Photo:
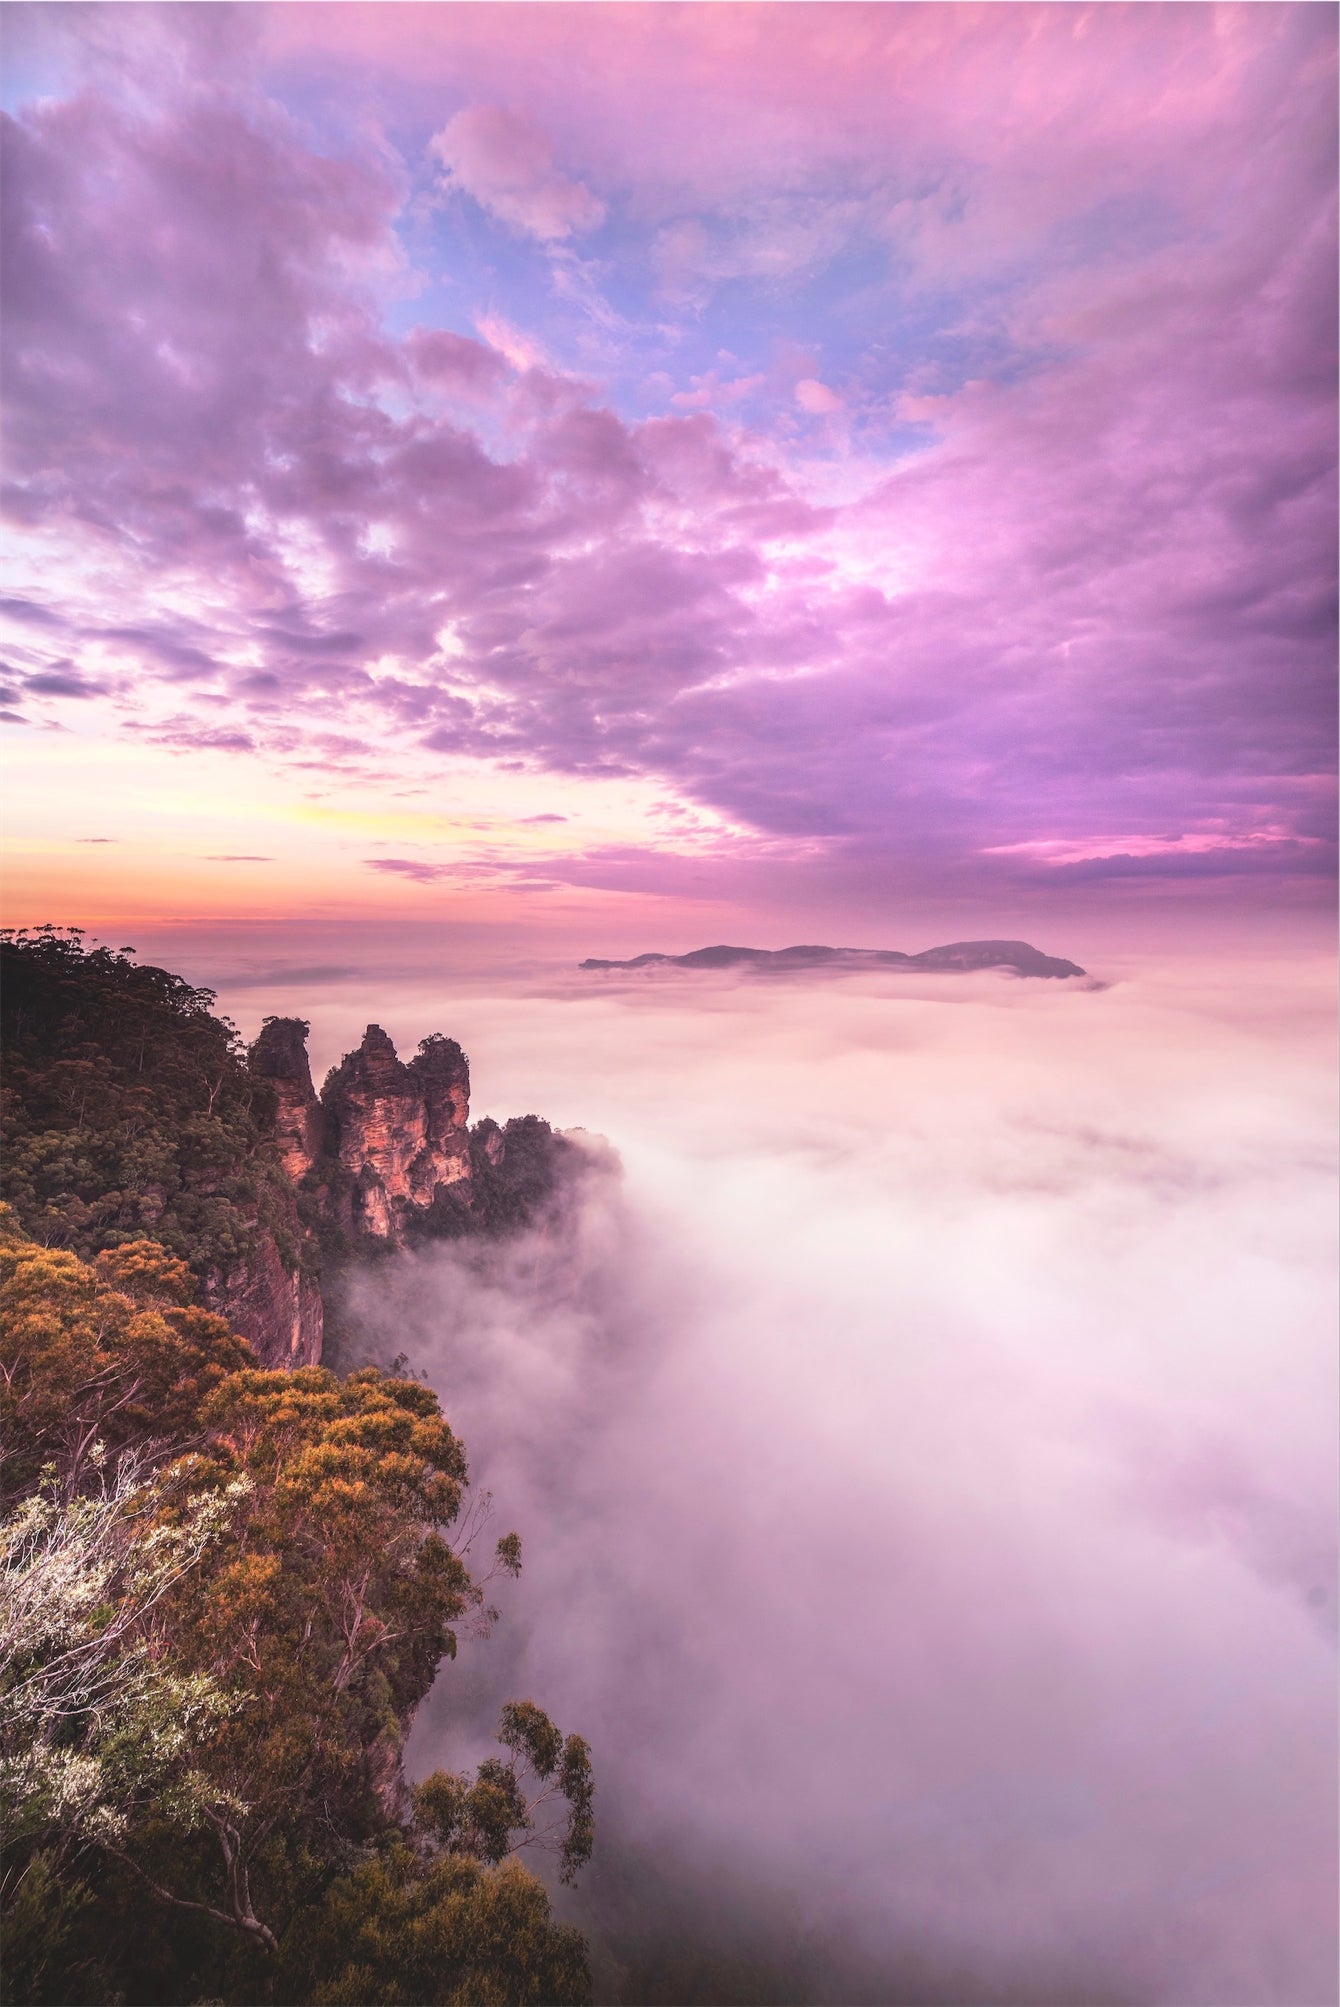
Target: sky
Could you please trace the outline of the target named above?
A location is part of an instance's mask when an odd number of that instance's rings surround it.
[[[382,1264],[367,1312],[431,1380],[529,1558],[486,1656],[463,1655],[415,1729],[414,1763],[453,1762],[502,1696],[526,1690],[595,1744],[601,1845],[579,1914],[608,1970],[660,1916],[737,1963],[734,1997],[783,1998],[764,1969],[803,1952],[819,1999],[1041,2007],[1310,2007],[1334,2000],[1334,1044],[1328,925],[1334,889],[1335,14],[1314,5],[70,5],[5,7],[5,919],[78,923],[212,986],[246,1038],[271,1011],[309,1019],[317,1078],[377,1020],[405,1053],[434,1030],[462,1040],[479,1115],[536,1114],[607,1140],[566,1233]],[[1024,937],[1090,972],[1062,984],[988,977],[584,978],[559,962],[729,941],[919,948],[967,937]]]
[[[957,935],[1019,933],[1074,954],[1076,926],[1174,926],[1325,909],[1333,871],[1334,11],[1321,5],[9,5],[5,10],[7,918],[148,926],[451,925],[629,952],[731,938],[920,948]]]

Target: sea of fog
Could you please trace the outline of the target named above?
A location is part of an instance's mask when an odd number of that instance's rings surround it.
[[[610,2001],[1132,2002],[1303,2007],[1334,2000],[1335,1137],[1330,969],[1295,957],[1245,966],[1190,956],[1105,970],[1106,987],[986,978],[745,979],[431,973],[215,972],[223,1003],[250,1036],[265,1009],[309,1016],[317,1077],[375,1018],[408,1054],[431,1029],[458,1036],[472,1060],[475,1114],[537,1113],[604,1139],[560,1229],[503,1247],[447,1248],[378,1269],[361,1302],[380,1356],[404,1353],[439,1391],[501,1530],[522,1532],[526,1564],[489,1642],[465,1643],[420,1715],[409,1749],[414,1772],[478,1760],[501,1698],[529,1695],[594,1745],[601,1838],[592,1868],[564,1908],[593,1934],[602,1997]]]

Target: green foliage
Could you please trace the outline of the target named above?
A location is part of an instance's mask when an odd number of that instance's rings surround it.
[[[402,2003],[439,2003],[447,2007],[573,2007],[590,1997],[584,1942],[577,1931],[553,1924],[542,1884],[513,1861],[490,1873],[476,1861],[449,1854],[427,1860],[408,1846],[397,1843],[331,1886],[286,1943],[280,1968],[289,1985],[281,1997],[322,2007],[402,2007]]]
[[[223,1321],[193,1307],[193,1280],[185,1261],[143,1238],[102,1251],[94,1264],[28,1239],[0,1213],[1,1356],[7,1517],[0,1532],[0,1806],[5,1816],[6,1987],[10,1999],[458,2002],[578,2001],[588,1997],[582,1940],[554,1924],[542,1884],[510,1858],[519,1845],[551,1844],[566,1876],[590,1853],[590,1770],[584,1742],[560,1731],[529,1701],[505,1709],[499,1741],[507,1753],[469,1778],[430,1779],[411,1802],[399,1765],[404,1729],[464,1626],[486,1630],[493,1614],[463,1555],[479,1529],[480,1505],[465,1512],[466,1457],[427,1386],[368,1368],[342,1379],[323,1369],[263,1372]],[[497,1542],[494,1567],[517,1574],[521,1543],[513,1533]]]
[[[163,970],[133,963],[128,950],[84,946],[80,930],[45,928],[0,933],[0,1020],[7,1060],[3,1100],[4,1192],[24,1229],[41,1242],[85,1257],[150,1234],[201,1277],[224,1274],[252,1255],[258,1231],[269,1228],[281,1242],[293,1210],[284,1177],[260,1127],[271,1091],[248,1072],[234,1027],[210,1011],[215,995]]]
[[[497,1739],[510,1753],[508,1759],[485,1759],[473,1784],[464,1776],[438,1770],[413,1789],[415,1826],[446,1851],[496,1863],[532,1843],[550,1844],[559,1855],[561,1879],[569,1883],[590,1857],[593,1841],[593,1780],[587,1743],[576,1734],[564,1740],[548,1716],[531,1701],[506,1703]]]
[[[248,1807],[233,1821],[243,1864],[270,1831],[334,1806],[360,1830],[378,1823],[373,1753],[423,1698],[442,1658],[456,1653],[455,1620],[479,1610],[484,1598],[447,1536],[459,1513],[466,1462],[429,1389],[367,1369],[343,1381],[316,1367],[293,1373],[246,1371],[224,1380],[203,1406],[208,1445],[189,1462],[191,1495],[213,1497],[242,1481],[247,1489],[231,1518],[227,1548],[216,1567],[200,1571],[178,1600],[178,1637],[188,1656],[237,1702],[210,1755],[220,1796]]]
[[[501,1126],[486,1116],[473,1129],[471,1144],[472,1205],[468,1215],[454,1221],[435,1210],[423,1227],[426,1237],[455,1237],[463,1233],[499,1238],[524,1230],[542,1218],[564,1184],[580,1174],[581,1156],[573,1142],[534,1114],[511,1118]]]
[[[5,2001],[33,2003],[33,2007],[67,2007],[71,2001],[95,2000],[104,1996],[89,1954],[87,1914],[93,1899],[88,1887],[75,1876],[58,1871],[49,1855],[39,1851],[26,1857],[21,1874],[5,1877],[3,1914],[3,1980]]]

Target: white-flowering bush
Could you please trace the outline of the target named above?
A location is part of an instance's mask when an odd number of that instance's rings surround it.
[[[189,1750],[224,1708],[222,1696],[209,1677],[175,1671],[156,1613],[159,1604],[219,1535],[239,1488],[174,1508],[174,1471],[154,1471],[142,1455],[126,1454],[114,1463],[95,1453],[103,1480],[92,1492],[62,1497],[52,1470],[43,1489],[27,1497],[0,1527],[0,1809],[9,1841],[96,1839],[114,1842],[149,1790],[187,1812],[193,1792]]]

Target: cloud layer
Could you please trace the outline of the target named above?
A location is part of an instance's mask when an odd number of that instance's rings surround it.
[[[1332,21],[1321,9],[548,9],[518,50],[507,9],[290,8],[169,12],[112,6],[68,23],[39,14],[35,45],[57,80],[6,121],[8,508],[25,552],[10,603],[9,703],[36,719],[87,718],[172,748],[211,747],[349,781],[388,764],[429,784],[444,759],[501,761],[578,776],[648,776],[719,819],[722,851],[769,841],[886,884],[1302,878],[1330,869],[1334,218]],[[549,869],[580,883],[603,867],[576,852]]]
[[[421,1768],[482,1755],[499,1699],[529,1692],[594,1740],[604,1836],[583,1914],[625,1964],[674,1917],[699,1958],[697,1998],[1268,2007],[1334,1999],[1334,1238],[1325,973],[1183,963],[1097,993],[973,981],[924,1001],[875,980],[801,995],[746,986],[545,999],[466,986],[453,1015],[490,1108],[530,1106],[609,1129],[626,1161],[622,1188],[600,1177],[569,1230],[505,1249],[451,1249],[381,1270],[363,1303],[385,1345],[429,1371],[505,1526],[521,1526],[528,1563],[493,1641],[443,1678],[412,1745]],[[324,989],[302,999],[332,1052],[365,999]],[[428,982],[390,998],[408,1035],[439,1021]],[[805,1974],[809,1991],[769,1991],[768,1964]]]

